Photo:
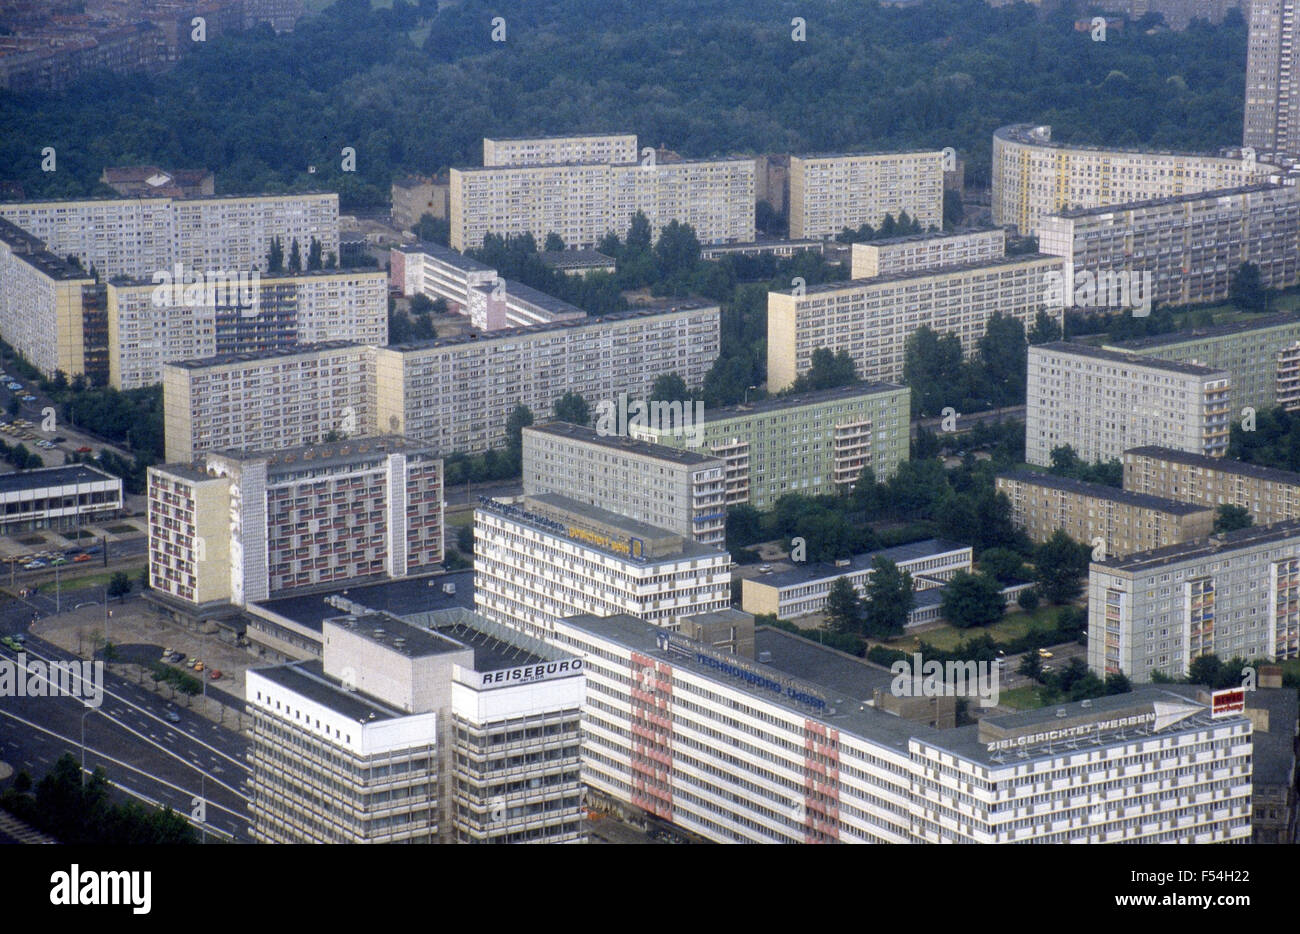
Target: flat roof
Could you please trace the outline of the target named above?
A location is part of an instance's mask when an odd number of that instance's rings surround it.
[[[1165,566],[1228,551],[1265,545],[1300,537],[1300,520],[1288,520],[1268,525],[1250,527],[1213,535],[1207,538],[1181,543],[1092,563],[1093,566],[1120,572],[1137,573],[1158,569]]]
[[[272,193],[247,193],[197,194],[180,197],[142,197],[138,195],[89,196],[66,198],[26,199],[19,201],[0,202],[0,208],[31,205],[70,204],[87,202],[106,203],[111,202],[134,203],[170,200],[179,204],[200,201],[241,200],[253,198],[262,199],[278,199],[309,196],[327,196],[337,198],[338,192],[312,189],[294,192]]]
[[[560,315],[564,314],[579,315],[586,318],[588,312],[557,297],[550,295],[516,280],[504,280],[507,302],[512,297],[525,301],[552,314]]]
[[[593,132],[589,133],[578,133],[550,135],[507,137],[483,137],[484,141],[499,142],[532,142],[536,141],[593,138],[603,138],[607,139],[614,138],[636,137],[636,133],[624,132],[607,133],[603,132]]]
[[[1218,472],[1243,476],[1264,481],[1300,486],[1300,473],[1292,472],[1242,461],[1225,458],[1216,458],[1205,455],[1159,446],[1140,446],[1124,450],[1124,456],[1147,457],[1197,467]]]
[[[1290,325],[1300,324],[1300,313],[1283,312],[1255,319],[1141,338],[1101,345],[1105,348],[1131,352],[1192,342],[1200,340],[1245,333]]]
[[[1211,506],[1199,505],[1127,490],[1099,483],[1095,483],[1029,470],[1016,470],[997,474],[998,479],[1006,479],[1064,491],[1075,494],[1178,515],[1188,515],[1213,510]]]
[[[43,468],[10,473],[0,474],[0,494],[23,491],[30,491],[62,486],[73,486],[80,484],[110,482],[121,486],[121,479],[117,477],[85,465],[78,464]]]
[[[872,568],[877,557],[887,559],[897,563],[970,548],[971,546],[945,539],[932,538],[851,556],[845,565],[838,565],[833,562],[821,562],[793,568],[789,570],[765,574],[749,579],[758,583],[779,588],[839,577]]]
[[[950,264],[903,271],[871,277],[825,283],[805,288],[805,296],[869,287],[973,271],[1017,265],[1046,260],[1064,263],[1063,258],[1039,252],[987,258],[970,262]]]
[[[401,344],[389,344],[387,349],[399,352],[404,352],[445,347],[496,340],[507,340],[533,334],[572,328],[610,325],[677,312],[694,311],[711,309],[720,310],[720,305],[711,302],[684,301],[664,307],[644,308],[612,313],[598,317],[586,317],[487,331],[472,328],[460,335]]]
[[[354,615],[343,615],[330,618],[325,621],[340,626],[390,650],[411,658],[424,658],[462,651],[466,647],[458,642],[444,637],[436,632],[413,625],[393,615],[380,611]]]
[[[417,244],[395,248],[398,252],[414,254],[425,254],[467,272],[496,272],[493,268],[475,259],[448,247],[431,241],[421,241]]]
[[[371,584],[355,585],[290,596],[276,597],[254,602],[256,606],[289,619],[305,628],[320,632],[325,619],[343,615],[339,608],[326,601],[331,597],[339,596],[372,610],[386,612],[399,617],[424,612],[455,607],[472,609],[474,602],[474,573],[472,569],[425,577],[383,581]],[[455,594],[443,593],[443,584],[454,584]]]
[[[1109,152],[1138,155],[1213,158],[1241,161],[1239,148],[1228,147],[1216,153],[1206,152],[1162,150],[1078,143],[1064,143],[1050,139],[1051,126],[1029,123],[1016,123],[997,128],[994,132],[994,137],[1022,144],[1054,149],[1070,149],[1094,152]],[[1042,139],[1032,134],[1039,129],[1047,130],[1047,139]],[[1256,163],[1266,169],[1272,166],[1266,163]]]
[[[1300,716],[1300,697],[1293,688],[1259,688],[1246,694],[1247,709],[1262,709],[1268,712],[1268,731],[1253,730],[1253,753],[1252,784],[1291,785],[1295,777],[1296,763],[1295,745],[1297,720]]]
[[[580,249],[578,250],[546,251],[539,251],[537,255],[540,260],[546,264],[560,268],[570,268],[588,266],[606,266],[615,264],[616,259],[593,249]]]
[[[1216,368],[1168,360],[1120,351],[1107,350],[1090,345],[1071,341],[1055,341],[1032,346],[1028,349],[1031,355],[1036,351],[1058,353],[1091,358],[1097,360],[1209,378],[1217,376],[1230,377],[1230,371],[1222,368]]]
[[[7,219],[0,217],[0,241],[8,245],[14,257],[31,266],[49,278],[61,281],[84,279],[90,281],[92,276],[47,249],[45,242]]]
[[[901,245],[932,240],[943,240],[980,235],[999,234],[1005,239],[1005,231],[996,227],[988,227],[969,230],[939,231],[872,240],[851,245],[864,247]]]
[[[555,420],[523,428],[525,432],[533,432],[600,446],[616,451],[659,459],[686,466],[693,466],[723,462],[720,457],[706,454],[690,449],[657,444],[620,435],[605,435],[589,427],[562,421]]]
[[[641,167],[638,161],[624,162],[590,162],[562,161],[560,162],[534,163],[487,166],[453,167],[450,171],[468,174],[473,174],[534,171],[543,169],[565,167],[581,167],[585,168],[598,167],[631,168]],[[753,157],[727,157],[663,160],[657,163],[658,168],[672,168],[695,165],[709,165],[723,163],[747,163],[754,167],[755,161]]]
[[[718,421],[793,408],[905,390],[901,384],[877,382],[873,383],[858,383],[830,389],[802,392],[744,403],[705,409],[705,422]]]
[[[1069,219],[1115,213],[1138,208],[1146,208],[1197,201],[1267,190],[1296,190],[1293,186],[1262,182],[1252,184],[1179,195],[1117,203],[1091,208],[1065,209],[1046,216],[1057,216]]]
[[[475,625],[481,619],[467,619],[456,613],[456,619],[449,618],[454,614],[447,614],[448,618],[437,620],[428,631],[455,640],[460,646],[470,648],[474,652],[473,670],[483,673],[534,664],[549,660],[557,653],[540,654],[531,649],[531,641],[520,634],[513,634],[503,637],[501,631]]]
[[[925,154],[942,155],[942,149],[906,149],[902,150],[849,152],[818,153],[810,154],[792,154],[790,159],[798,159],[807,161],[850,158],[859,157],[873,157],[897,155],[912,155]]]
[[[211,456],[225,457],[240,461],[264,460],[267,464],[268,478],[293,472],[305,467],[345,465],[394,453],[434,455],[431,445],[399,435],[385,435],[298,446],[292,448],[275,450],[229,449],[200,452],[199,460]]]
[[[249,669],[250,671],[350,719],[365,723],[403,718],[410,715],[359,692],[346,690],[341,681],[324,674],[322,661],[317,659],[270,667]]]
[[[308,344],[303,344],[289,348],[220,354],[205,358],[192,358],[184,360],[167,361],[162,365],[191,369],[198,369],[240,363],[261,361],[348,349],[360,348],[364,345],[351,341],[335,340]]]

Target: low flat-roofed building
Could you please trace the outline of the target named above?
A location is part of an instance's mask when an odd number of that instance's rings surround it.
[[[926,233],[851,244],[851,278],[855,280],[1002,258],[1005,254],[1006,233],[998,227],[986,230]]]
[[[537,636],[553,630],[556,620],[579,613],[628,613],[668,627],[677,617],[725,609],[730,606],[730,554],[715,547],[699,544],[675,532],[653,526],[559,495],[549,493],[524,497],[517,507],[482,498],[475,512],[475,607],[483,615]]]
[[[586,276],[596,272],[613,274],[617,268],[615,259],[596,250],[583,249],[579,250],[539,251],[538,258],[545,264],[566,274]]]
[[[245,692],[253,723],[250,745],[252,835],[259,842],[385,843],[390,842],[583,842],[579,716],[584,694],[583,660],[463,609],[421,613],[406,619],[369,610],[324,621],[323,659],[248,671]]]
[[[523,483],[524,494],[555,493],[687,536],[700,543],[721,547],[725,544],[726,522],[724,463],[722,458],[693,450],[651,443],[620,435],[606,435],[587,427],[560,421],[525,427],[522,437]]]
[[[928,539],[858,555],[838,562],[812,564],[744,579],[742,583],[742,609],[753,614],[774,614],[780,619],[791,619],[823,610],[832,585],[842,577],[863,595],[877,558],[893,561],[901,571],[912,574],[914,591],[937,588],[959,571],[970,571],[973,563],[972,547],[940,539]]]
[[[1216,509],[1225,505],[1236,506],[1247,510],[1257,526],[1300,518],[1300,474],[1241,461],[1204,455],[1160,446],[1144,446],[1127,449],[1123,455],[1123,480],[1125,489]]]
[[[1213,508],[1079,480],[1030,471],[1015,471],[997,476],[996,490],[1006,494],[1011,504],[1011,520],[1037,543],[1044,542],[1060,528],[1076,541],[1090,545],[1096,554],[1121,556],[1207,536],[1213,531],[1215,513]]]
[[[85,465],[68,465],[0,474],[0,534],[10,534],[41,529],[66,530],[118,516],[123,508],[122,479]]]

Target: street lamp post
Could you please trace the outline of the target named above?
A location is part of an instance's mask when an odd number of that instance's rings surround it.
[[[96,711],[96,708],[87,706],[81,718],[81,782],[83,788],[85,783],[85,754],[86,750],[85,737],[85,722],[87,717]]]

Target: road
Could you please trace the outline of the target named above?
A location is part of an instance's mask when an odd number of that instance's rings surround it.
[[[84,724],[86,769],[102,766],[121,793],[149,803],[167,805],[217,837],[249,843],[246,788],[248,776],[245,738],[108,671],[104,673],[102,705],[90,713],[79,697],[5,697],[0,705],[0,758],[39,779],[65,751],[82,756],[81,734]],[[74,656],[28,633],[24,654],[30,659],[75,660]],[[0,627],[8,634],[20,629],[11,602],[0,611]],[[17,662],[17,653],[0,646],[0,661]],[[170,709],[181,719],[175,725],[164,718]],[[198,821],[200,801],[204,804],[206,822]]]
[[[963,433],[972,429],[976,424],[1004,420],[1025,420],[1025,406],[1021,405],[968,414],[958,413],[956,421],[956,433]],[[932,432],[937,432],[942,429],[943,417],[912,420],[910,433],[911,439],[916,441],[918,429],[922,427]]]

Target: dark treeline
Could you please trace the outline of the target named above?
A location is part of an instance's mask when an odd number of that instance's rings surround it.
[[[1177,149],[1213,149],[1241,138],[1246,29],[1235,10],[1222,25],[1146,35],[1147,19],[1097,41],[1074,29],[1072,10],[1042,11],[1023,3],[992,8],[980,0],[935,0],[905,7],[809,0],[796,9],[778,0],[672,0],[649,5],[631,0],[467,1],[439,11],[435,0],[395,0],[392,9],[371,10],[368,0],[342,0],[279,37],[265,27],[207,42],[161,76],[96,74],[63,94],[0,95],[0,160],[33,198],[94,193],[103,166],[139,162],[215,169],[219,192],[319,188],[339,190],[345,209],[383,207],[393,175],[481,163],[481,137],[600,131],[635,131],[644,145],[664,144],[688,157],[767,152],[818,152],[952,146],[964,155],[970,183],[987,182],[992,131],[1001,124],[1022,121],[1051,124],[1058,139]],[[57,172],[41,172],[41,151],[51,145],[57,152]],[[792,40],[794,14],[806,20],[806,41]],[[493,42],[491,19],[505,19],[505,42]],[[342,171],[342,148],[355,149],[355,172]]]

